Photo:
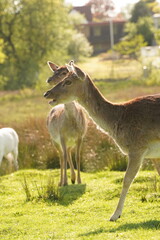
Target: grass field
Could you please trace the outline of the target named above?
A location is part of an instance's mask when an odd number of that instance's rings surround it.
[[[59,170],[53,170],[52,172],[48,170],[44,171],[32,170],[22,170],[13,174],[0,177],[0,239],[7,240],[49,240],[53,239],[84,240],[107,240],[111,239],[124,240],[122,239],[133,240],[137,239],[146,240],[156,240],[160,239],[160,180],[154,171],[141,171],[138,175],[131,187],[127,197],[122,217],[115,222],[110,222],[109,219],[115,208],[118,200],[122,184],[124,173],[120,172],[101,171],[96,173],[82,173],[82,178],[83,184],[79,185],[69,185],[60,189],[61,195],[61,199],[54,201],[50,201],[38,200],[37,190],[34,183],[41,187],[45,184],[47,178],[52,174],[57,185],[58,180]],[[34,197],[33,201],[26,201],[26,196],[22,186],[24,175],[31,192]]]

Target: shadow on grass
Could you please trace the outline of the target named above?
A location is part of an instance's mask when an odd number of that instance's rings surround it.
[[[103,233],[107,233],[118,232],[116,231],[122,232],[122,231],[124,232],[129,231],[133,229],[139,229],[141,228],[147,230],[153,229],[160,230],[160,221],[156,220],[151,220],[149,221],[137,223],[131,223],[122,225],[116,228],[113,228],[109,230],[107,230],[104,228],[100,228],[96,230],[85,233],[79,235],[80,238],[80,236],[84,236],[97,235]]]
[[[78,184],[80,185],[76,184],[78,185],[70,185],[60,188],[60,195],[62,196],[61,200],[60,200],[57,202],[61,205],[67,206],[71,204],[76,200],[79,198],[85,193],[86,189],[86,184]]]
[[[122,225],[116,228],[111,229],[109,232],[124,231],[132,230],[133,229],[137,229],[141,228],[146,230],[153,229],[160,230],[160,221],[156,220],[151,220],[149,221],[137,223],[130,223]]]

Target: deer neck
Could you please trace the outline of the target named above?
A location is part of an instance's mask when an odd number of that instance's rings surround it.
[[[71,102],[64,104],[65,112],[68,118],[72,117],[75,113],[75,109],[76,109],[74,100],[73,102]]]
[[[115,131],[116,123],[119,118],[120,112],[120,105],[113,104],[105,99],[94,84],[92,80],[91,80],[87,75],[84,83],[84,87],[81,95],[78,100],[81,105],[86,109],[91,117],[97,125],[98,125],[112,136],[114,136]]]

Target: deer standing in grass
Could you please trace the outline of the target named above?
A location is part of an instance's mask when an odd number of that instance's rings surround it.
[[[88,112],[95,122],[111,136],[115,141],[123,153],[128,155],[128,166],[124,177],[122,190],[116,210],[109,220],[113,221],[117,220],[121,215],[127,193],[132,182],[138,172],[144,158],[160,158],[160,95],[155,95],[139,97],[122,104],[114,104],[105,99],[94,84],[88,75],[72,63],[71,65],[66,65],[69,71],[70,71],[65,79],[44,94],[44,98],[51,99],[50,104],[66,103],[73,100],[77,100]]]
[[[81,148],[82,144],[87,128],[87,120],[84,112],[81,106],[77,103],[73,101],[65,104],[60,104],[51,109],[47,121],[47,126],[50,134],[55,146],[59,153],[60,159],[60,166],[61,170],[59,186],[63,186],[68,184],[67,175],[67,161],[70,167],[71,173],[71,179],[72,183],[75,183],[76,177],[72,160],[71,151],[73,146],[77,147],[76,148],[76,154],[77,176],[77,183],[80,184],[81,182],[80,170],[81,152]],[[55,64],[51,62],[47,62],[50,68],[54,74],[46,81],[50,84],[54,84],[59,82],[68,74],[68,70],[66,66],[59,67]]]

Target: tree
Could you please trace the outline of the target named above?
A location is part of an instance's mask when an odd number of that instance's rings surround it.
[[[154,34],[153,19],[149,17],[145,17],[143,18],[139,18],[139,19],[136,25],[137,29],[137,34],[141,34],[144,38],[144,39],[148,46],[151,46],[153,43],[154,38]]]
[[[90,3],[92,8],[91,8],[94,20],[107,20],[105,19],[109,16],[109,12],[114,10],[114,5],[112,0],[90,0],[89,5]]]
[[[156,0],[143,0],[147,5],[153,15],[155,13],[160,13],[160,9],[159,2]]]
[[[88,57],[92,54],[93,50],[92,46],[89,43],[85,36],[81,33],[75,32],[77,33],[73,34],[71,41],[69,45],[68,52],[69,50],[69,55],[73,57],[74,60],[78,61],[83,57]]]
[[[4,63],[0,64],[0,71],[1,77],[6,77],[6,88],[14,89],[27,86],[30,87],[34,86],[37,80],[41,64],[45,61],[45,63],[50,55],[58,63],[64,60],[68,53],[67,52],[68,43],[71,36],[71,27],[68,23],[68,13],[66,8],[63,3],[63,0],[55,1],[57,0],[6,0],[4,1],[0,1],[0,7],[1,11],[0,18],[0,38],[2,38],[4,42],[4,52],[8,59]]]
[[[119,53],[121,54],[119,55],[127,55],[131,58],[138,59],[141,47],[143,47],[147,45],[147,44],[144,40],[143,36],[141,35],[136,35],[136,36],[132,38],[129,40],[124,40],[120,42],[114,46],[114,50]]]
[[[143,18],[139,18],[139,19],[136,23],[130,22],[127,23],[125,27],[125,32],[127,33],[125,37],[126,40],[130,40],[131,39],[137,35],[142,35],[144,39],[144,40],[147,44],[148,45],[152,45],[154,38],[154,34],[153,19],[149,17],[141,17]]]
[[[135,22],[136,23],[139,19],[140,18],[148,16],[151,16],[151,12],[147,5],[144,1],[141,1],[137,2],[134,6],[133,11],[132,9],[130,21],[133,22]]]

